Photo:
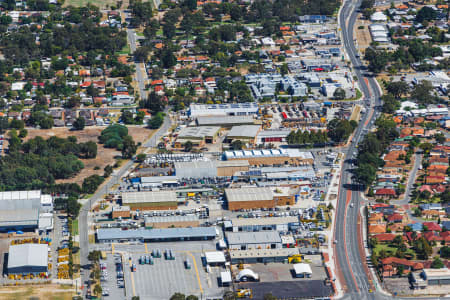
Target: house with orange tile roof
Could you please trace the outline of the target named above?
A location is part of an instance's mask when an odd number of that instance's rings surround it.
[[[384,161],[394,161],[398,160],[399,156],[401,155],[406,156],[407,152],[403,150],[400,150],[396,151],[392,151],[386,154],[383,158]]]
[[[383,224],[384,222],[383,213],[370,213],[370,215],[368,221],[369,224]]]
[[[375,225],[369,225],[368,230],[369,234],[373,234],[386,233],[386,224],[377,224]]]
[[[421,214],[422,214],[421,216],[426,219],[438,219],[440,217],[445,217],[446,214],[445,211],[431,210],[423,210]]]
[[[425,182],[428,184],[440,184],[445,182],[445,176],[426,176],[425,178]]]
[[[387,258],[381,260],[381,261],[383,272],[383,276],[386,277],[391,277],[396,275],[397,273],[397,269],[399,266],[403,266],[407,274],[410,271],[422,270],[424,265],[420,262],[410,261],[410,260],[394,257],[389,257]]]

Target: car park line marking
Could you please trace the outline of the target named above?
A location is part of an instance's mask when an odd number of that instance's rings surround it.
[[[194,268],[196,273],[196,275],[198,282],[200,291],[203,295],[203,289],[202,287],[200,278],[198,269],[196,261],[194,255],[188,251],[187,250],[187,254],[190,255],[193,261]]]
[[[111,243],[111,253],[114,254],[114,243]]]
[[[143,244],[145,245],[145,253],[148,253],[148,248],[147,243]]]
[[[133,274],[135,272],[131,271],[130,274],[131,282],[132,286],[133,296],[137,295],[136,294],[135,289],[134,277]]]

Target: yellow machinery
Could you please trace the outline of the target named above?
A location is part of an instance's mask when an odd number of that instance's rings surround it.
[[[243,270],[244,268],[244,266],[241,262],[239,265],[238,263],[238,268],[239,270]]]
[[[236,292],[236,297],[239,298],[251,298],[253,297],[252,292],[252,290],[250,289],[238,289]]]
[[[289,257],[288,258],[288,263],[299,263],[301,262],[303,257],[299,254],[294,254],[296,255],[293,255]]]

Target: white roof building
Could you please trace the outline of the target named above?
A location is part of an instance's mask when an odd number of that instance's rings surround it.
[[[208,264],[215,264],[213,265],[221,264],[225,264],[226,260],[224,253],[220,251],[214,251],[210,252],[205,252],[205,257],[207,265]]]
[[[387,21],[387,17],[383,12],[379,11],[378,11],[373,14],[372,15],[370,18],[371,21],[374,22],[385,22]]]
[[[296,276],[299,275],[312,275],[312,270],[309,264],[303,263],[299,263],[293,265]]]

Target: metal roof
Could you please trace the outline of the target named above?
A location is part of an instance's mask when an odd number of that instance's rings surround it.
[[[215,126],[206,126],[202,127],[186,127],[182,129],[181,130],[178,135],[178,138],[184,139],[191,138],[196,138],[201,139],[207,137],[212,137],[216,135],[219,131],[221,127]]]
[[[295,273],[298,274],[302,274],[306,273],[308,274],[312,274],[312,270],[309,264],[305,263],[298,263],[293,265]]]
[[[260,187],[247,187],[245,188],[229,188],[225,189],[226,198],[228,202],[245,201],[268,201],[273,200],[273,193],[270,188]]]
[[[145,217],[144,219],[146,224],[149,223],[160,223],[179,222],[199,221],[198,217],[194,215],[187,215],[185,216],[163,216]]]
[[[299,249],[297,248],[279,248],[277,249],[262,249],[240,250],[232,250],[232,249],[229,251],[231,259],[248,258],[272,257],[286,257],[299,254]]]
[[[259,244],[278,243],[282,243],[280,235],[277,231],[262,231],[260,232],[226,232],[226,238],[228,242],[228,245],[249,244]]]
[[[176,194],[175,191],[150,191],[146,192],[126,192],[122,193],[122,204],[144,203],[148,203],[171,202],[177,202]]]
[[[261,127],[262,126],[256,125],[242,125],[238,126],[233,126],[227,135],[227,137],[245,137],[254,138],[257,134]]]
[[[207,263],[224,263],[226,262],[226,258],[225,257],[224,252],[220,251],[213,251],[209,252],[205,252],[205,258]]]
[[[216,227],[192,227],[190,228],[176,228],[154,229],[147,229],[141,228],[133,230],[122,230],[119,228],[102,228],[97,230],[97,238],[100,240],[132,239],[166,239],[189,238],[214,237],[216,236]]]
[[[0,210],[8,210],[29,209],[39,209],[41,202],[41,193],[38,189],[33,191],[18,191],[0,192]]]
[[[39,216],[39,209],[18,209],[13,212],[9,210],[0,210],[0,227],[10,227],[31,226],[38,226]]]
[[[280,225],[294,223],[299,223],[299,218],[295,216],[289,216],[285,217],[278,217],[256,218],[233,218],[231,221],[234,227],[235,226],[249,226],[270,225]]]
[[[214,117],[208,116],[201,116],[197,117],[197,124],[200,126],[214,125],[241,124],[254,124],[254,121],[253,116],[249,115],[246,115],[242,116],[212,116]]]
[[[48,244],[22,244],[20,245],[12,245],[9,247],[8,262],[8,269],[27,266],[34,266],[47,267],[48,263]]]

